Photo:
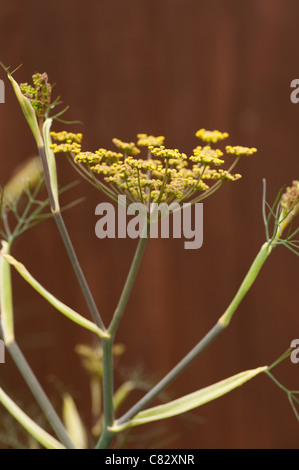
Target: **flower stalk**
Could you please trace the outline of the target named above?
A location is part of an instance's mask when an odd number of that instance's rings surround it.
[[[96,448],[107,448],[114,437],[114,433],[109,430],[113,425],[114,421],[114,405],[113,398],[114,394],[113,377],[113,344],[115,335],[130,296],[141,262],[148,238],[149,228],[149,223],[145,223],[143,234],[145,236],[140,238],[127,278],[118,303],[109,327],[108,331],[111,337],[107,339],[103,339],[103,378],[104,412],[104,424],[102,434],[97,444]]]

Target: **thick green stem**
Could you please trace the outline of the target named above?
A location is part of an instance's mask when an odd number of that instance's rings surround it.
[[[113,440],[115,436],[115,433],[110,432],[107,428],[104,428],[100,438],[96,446],[96,449],[107,449]]]
[[[64,427],[54,408],[41,386],[16,342],[11,342],[13,343],[7,344],[7,348],[20,372],[37,401],[38,402],[48,421],[60,440],[67,448],[74,449],[75,447]]]
[[[114,393],[113,376],[113,338],[109,338],[111,339],[103,340],[102,346],[103,350],[103,390],[104,412],[104,420],[103,431],[96,448],[102,449],[107,448],[115,435],[107,429],[112,426],[114,421],[114,412],[113,397]]]
[[[113,397],[114,393],[113,382],[113,344],[115,335],[120,321],[127,304],[141,261],[145,248],[147,240],[149,228],[149,223],[145,223],[143,233],[144,238],[141,236],[122,292],[110,325],[108,331],[111,337],[103,340],[103,386],[104,408],[104,425],[102,434],[97,444],[96,448],[107,448],[112,440],[113,440],[114,434],[107,429],[112,426],[114,421],[114,414]]]
[[[104,388],[103,392],[104,408],[104,428],[111,426],[114,420],[114,415],[113,396],[114,392],[113,375],[113,343],[112,339],[103,340],[102,346],[103,350],[103,378]]]
[[[252,264],[249,270],[236,294],[229,306],[219,320],[219,323],[226,327],[229,323],[233,315],[241,301],[251,287],[264,263],[271,252],[272,248],[268,242],[265,242],[262,246],[258,254]]]

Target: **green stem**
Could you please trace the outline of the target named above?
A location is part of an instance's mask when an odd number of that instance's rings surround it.
[[[110,432],[108,428],[113,425],[114,419],[114,415],[113,396],[114,392],[113,383],[113,344],[115,335],[120,321],[127,304],[130,294],[132,290],[146,245],[149,229],[149,222],[145,222],[143,233],[140,238],[127,278],[117,306],[107,332],[112,336],[108,339],[103,339],[103,386],[104,408],[104,424],[102,434],[96,446],[99,449],[103,449],[108,447],[114,436],[114,434]],[[145,239],[142,235],[146,235]]]
[[[265,261],[271,252],[271,247],[269,243],[265,243],[256,257],[251,266],[238,291],[227,309],[214,326],[196,346],[152,389],[126,413],[116,422],[120,425],[130,419],[147,406],[155,398],[178,376],[185,370],[187,366],[197,358],[226,328],[229,324],[232,317],[238,306],[252,285]]]
[[[60,210],[56,208],[55,200],[52,189],[50,176],[45,151],[45,147],[39,147],[38,149],[42,163],[45,179],[45,181],[49,197],[51,209],[67,252],[84,296],[95,324],[105,331],[105,326],[96,305],[79,262],[66,227],[63,219]]]
[[[50,424],[60,440],[67,448],[74,449],[75,447],[64,427],[60,419],[47,396],[41,386],[19,347],[15,341],[6,345],[8,350],[28,386],[36,399]]]
[[[140,196],[141,203],[144,204],[144,200],[143,198],[141,185],[140,180],[140,173],[139,168],[137,168],[137,172],[138,184]]]
[[[45,147],[43,145],[42,147],[38,147],[38,149],[43,169],[45,180],[45,182],[50,202],[50,206],[52,210],[55,210],[55,200],[52,189],[51,184],[50,175],[46,157]]]
[[[276,361],[269,366],[266,372],[269,371],[275,367],[280,363],[289,357],[290,357],[293,350],[294,349],[290,347],[290,348],[283,353]]]
[[[103,341],[103,382],[105,385],[103,392],[104,408],[104,427],[106,428],[112,424],[114,420],[113,394],[114,390],[113,381],[113,341],[110,339]]]
[[[13,231],[13,233],[10,238],[11,238],[11,241],[20,235],[21,231],[21,227],[26,224],[27,217],[30,210],[43,184],[43,180],[41,179],[36,186],[36,187],[34,191],[32,195],[29,190],[26,192],[28,199],[28,201],[24,210],[22,214],[19,219],[17,224]],[[46,200],[44,204],[46,205],[44,207],[43,204],[41,209],[37,209],[41,210],[48,204],[48,200]],[[32,218],[37,210],[36,208],[35,210],[32,214]]]
[[[236,294],[229,306],[219,320],[219,323],[226,327],[230,322],[233,315],[241,301],[251,287],[264,263],[271,252],[272,248],[268,242],[265,242],[262,246],[258,254],[252,264],[249,270]]]
[[[147,242],[150,223],[146,222],[144,225],[143,235],[140,238],[132,263],[121,295],[108,330],[109,334],[114,337],[120,321],[128,301],[132,288],[134,284],[141,261]]]
[[[224,327],[218,323],[217,323],[191,351],[160,381],[141,399],[127,412],[119,419],[117,421],[118,424],[121,424],[132,418],[134,416],[140,411],[144,409],[150,403],[171,383],[185,370],[196,357],[206,349],[208,345],[212,343],[219,334],[223,331]]]
[[[24,265],[7,253],[1,252],[4,259],[17,270],[20,275],[43,297],[57,310],[70,319],[74,322],[78,324],[82,327],[87,329],[95,333],[102,338],[105,337],[110,337],[107,333],[103,331],[96,325],[91,321],[87,319],[59,300],[53,295],[44,288],[28,271]],[[2,291],[5,289],[1,289]]]
[[[110,432],[107,428],[104,428],[102,432],[101,436],[95,448],[98,449],[107,449],[114,438],[115,437],[115,433]]]
[[[278,387],[288,395],[292,394],[291,393],[288,389],[279,382],[269,371],[270,370],[266,370],[265,372]]]
[[[8,222],[7,214],[5,208],[2,208],[2,214],[1,214],[5,231],[8,238],[11,238],[12,235],[11,232]]]
[[[168,170],[169,164],[169,160],[167,157],[165,168],[165,173],[162,184],[158,198],[156,202],[157,202],[158,205],[161,202],[163,195],[166,184],[168,180],[167,172]]]
[[[91,313],[93,320],[98,327],[104,331],[106,330],[105,326],[96,305],[83,272],[74,249],[63,219],[60,212],[56,212],[53,214],[58,228],[71,262],[87,304]]]
[[[114,421],[114,410],[113,397],[114,393],[113,376],[113,337],[107,340],[103,340],[103,390],[104,412],[104,418],[103,431],[97,445],[97,448],[107,448],[115,435],[107,429],[112,426]]]
[[[5,326],[4,331],[3,330],[2,325],[0,329],[1,336],[3,335],[5,340],[6,346],[12,357],[17,367],[21,373],[25,381],[35,397],[40,406],[53,429],[63,444],[69,448],[75,448],[61,421],[44,391],[38,381],[29,365],[17,344],[14,340],[13,321],[13,313],[11,285],[10,267],[7,260],[3,257],[1,260],[1,299],[2,317],[3,326]],[[9,243],[3,242],[3,252],[8,255],[10,247]]]

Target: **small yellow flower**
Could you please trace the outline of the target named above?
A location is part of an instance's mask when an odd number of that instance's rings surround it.
[[[178,149],[168,149],[161,145],[162,146],[157,147],[149,146],[151,153],[157,157],[168,159],[187,159],[187,155],[183,153],[180,153]]]
[[[102,148],[100,148],[95,152],[101,159],[107,163],[112,163],[117,162],[121,159],[123,158],[123,154],[118,152],[116,152]]]
[[[190,160],[196,163],[207,164],[210,166],[219,166],[223,164],[224,162],[225,161],[219,158],[224,154],[218,149],[213,149],[212,150],[210,146],[204,146],[206,147],[197,146],[193,151],[194,155],[190,157]]]
[[[165,138],[166,137],[162,136],[155,137],[151,135],[143,134],[137,134],[138,142],[137,140],[137,145],[142,147],[143,146],[147,147],[151,146],[155,146],[154,147],[163,145]]]
[[[60,132],[53,132],[53,130],[50,134],[53,140],[61,142],[72,142],[81,143],[82,139],[82,133],[73,133],[64,131]]]
[[[246,147],[240,146],[226,146],[226,153],[238,156],[249,156],[257,152],[257,149],[253,147],[253,148]]]
[[[77,163],[83,163],[91,165],[91,164],[94,165],[98,163],[100,163],[101,159],[101,155],[100,157],[97,153],[89,152],[80,152],[75,156],[74,161]]]
[[[137,155],[141,152],[140,151],[135,145],[135,143],[131,142],[130,143],[126,142],[123,141],[117,138],[113,138],[112,140],[115,146],[128,155],[136,156]]]
[[[205,142],[210,143],[215,143],[228,137],[230,135],[226,132],[221,132],[217,130],[211,131],[205,129],[201,129],[197,131],[195,135],[200,139]]]
[[[76,142],[74,142],[70,139],[60,144],[58,144],[54,143],[50,145],[50,147],[53,151],[55,153],[69,153],[69,152],[77,154],[78,153],[80,153],[81,149],[81,145]]]

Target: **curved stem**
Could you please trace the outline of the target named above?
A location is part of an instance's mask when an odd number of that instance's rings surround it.
[[[105,428],[104,428],[100,438],[95,448],[98,449],[107,449],[114,438],[115,436],[115,434],[107,430],[109,429]]]

